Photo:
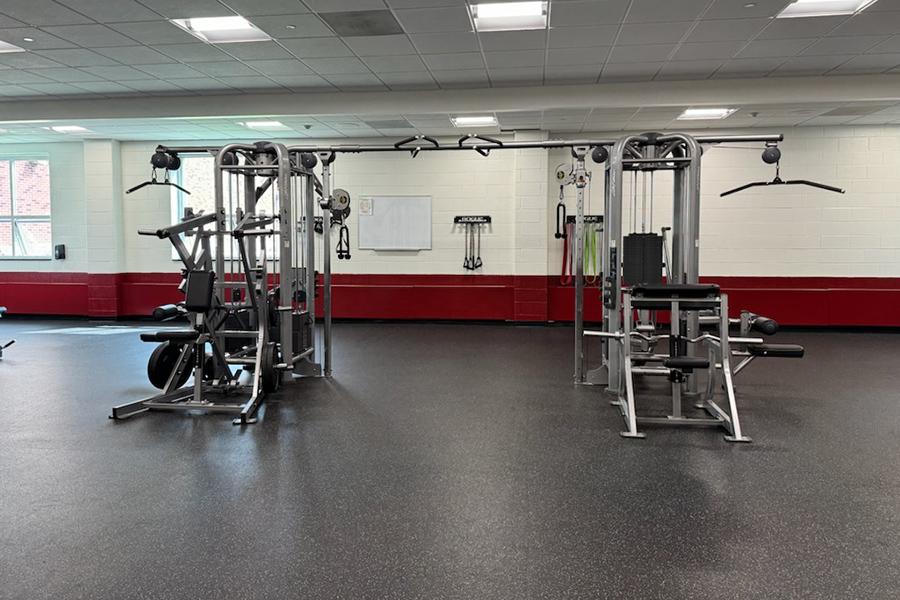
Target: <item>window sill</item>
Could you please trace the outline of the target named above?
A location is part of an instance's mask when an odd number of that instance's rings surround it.
[[[7,256],[0,256],[0,261],[44,261],[49,262],[53,260],[53,258],[48,256],[44,257],[29,257]]]

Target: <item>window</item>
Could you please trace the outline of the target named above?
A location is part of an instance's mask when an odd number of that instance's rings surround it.
[[[51,226],[51,202],[49,161],[45,159],[29,159],[9,158],[0,160],[0,258],[50,258],[52,245]]]
[[[182,164],[180,169],[170,174],[171,180],[189,191],[189,195],[173,187],[171,194],[171,204],[172,208],[171,223],[177,223],[183,218],[185,209],[189,208],[196,214],[200,213],[209,214],[215,210],[215,187],[214,158],[208,155],[196,155],[192,156],[181,156]],[[236,209],[244,206],[243,195],[244,178],[233,174],[224,175],[223,186],[225,201],[226,227],[230,229],[233,225],[233,220]],[[269,188],[263,195],[257,205],[260,214],[274,214],[273,189]],[[233,240],[224,253],[226,259],[237,258],[240,254]],[[270,259],[277,258],[277,249],[270,245],[267,249],[267,254]],[[178,256],[173,248],[172,253],[173,259],[178,260]],[[211,238],[211,246],[215,248],[215,238]],[[262,178],[257,178],[257,185],[261,184]]]

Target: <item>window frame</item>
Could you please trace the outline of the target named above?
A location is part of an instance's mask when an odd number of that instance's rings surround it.
[[[0,261],[49,261],[53,259],[53,226],[52,219],[53,201],[50,157],[45,155],[0,155],[0,162],[7,162],[9,187],[10,207],[9,213],[0,213],[0,224],[10,223],[12,236],[11,247],[13,254],[8,256],[0,256]],[[47,173],[48,178],[50,213],[38,215],[16,215],[16,189],[15,162],[41,161],[47,163]],[[34,223],[47,223],[50,227],[50,253],[46,255],[16,255],[17,243],[17,222]]]

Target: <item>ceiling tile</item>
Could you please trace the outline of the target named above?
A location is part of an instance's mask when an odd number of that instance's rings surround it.
[[[534,85],[541,84],[543,80],[543,67],[513,67],[507,68],[489,69],[490,77],[491,81],[495,86],[499,84],[522,85]]]
[[[616,37],[618,26],[614,25],[602,25],[591,27],[554,27],[549,30],[549,48],[573,48],[597,46],[611,46]]]
[[[27,24],[21,21],[12,18],[5,15],[0,14],[0,29],[17,28],[22,28],[27,26]]]
[[[646,44],[641,46],[617,46],[612,49],[609,58],[609,63],[631,63],[664,62],[676,46],[669,44]]]
[[[483,68],[479,69],[445,70],[432,70],[432,74],[442,87],[447,88],[484,87],[488,82],[487,71]]]
[[[900,10],[884,11],[873,11],[867,10],[851,18],[837,28],[833,34],[842,36],[851,35],[892,35],[900,32]]]
[[[323,76],[327,81],[341,89],[349,90],[358,89],[373,89],[386,88],[380,79],[373,74],[357,73],[345,73],[341,74],[332,74]]]
[[[59,63],[31,52],[24,53],[0,53],[0,68],[6,67],[9,68],[30,69],[51,68],[63,66]]]
[[[231,87],[245,91],[270,90],[278,90],[283,89],[269,78],[258,75],[255,76],[219,77],[219,79]]]
[[[545,80],[549,82],[558,83],[568,83],[572,84],[579,83],[595,83],[600,74],[601,65],[572,65],[548,67],[545,71]]]
[[[261,15],[270,15],[293,14],[308,12],[306,6],[299,0],[224,0],[227,5],[233,9],[239,14],[245,17],[251,17]]]
[[[406,32],[411,33],[419,33],[465,31],[471,31],[471,25],[465,5],[451,7],[427,9],[401,10],[395,11],[398,19]]]
[[[900,53],[900,35],[896,35],[870,49],[868,53]]]
[[[741,77],[745,78],[752,77],[761,77],[775,69],[784,62],[784,59],[776,58],[755,58],[751,59],[733,59],[725,63],[716,73],[714,77],[718,78]]]
[[[152,9],[170,19],[227,16],[235,13],[227,9],[220,3],[215,0],[152,0],[149,4],[154,8]]]
[[[423,54],[437,54],[441,53],[479,51],[478,41],[475,34],[470,32],[455,32],[453,33],[433,33],[414,35],[410,36],[413,43],[419,52]]]
[[[610,47],[595,47],[591,48],[549,49],[547,60],[547,66],[561,67],[585,65],[595,65],[604,63],[610,51]]]
[[[823,55],[856,54],[862,53],[887,40],[889,36],[836,36],[821,39],[803,51],[803,55]]]
[[[301,74],[273,74],[270,78],[280,84],[293,89],[308,88],[329,88],[333,89],[331,85],[320,76],[313,74],[309,74],[305,75]]]
[[[81,82],[104,81],[101,77],[76,68],[50,68],[46,69],[40,69],[34,73],[58,82],[71,83]]]
[[[107,27],[97,24],[89,25],[76,25],[49,27],[43,28],[46,32],[79,45],[90,48],[133,45],[135,41]]]
[[[96,67],[85,67],[84,70],[88,72],[112,81],[143,80],[147,80],[147,73],[127,66],[98,66]]]
[[[717,60],[721,61],[730,58],[744,46],[744,42],[736,41],[729,42],[718,42],[686,43],[679,46],[672,60],[676,61],[713,60]]]
[[[126,22],[110,24],[111,28],[139,42],[150,45],[188,43],[198,43],[198,39],[180,28],[167,21]]]
[[[390,56],[368,57],[364,59],[366,65],[373,71],[379,74],[388,73],[404,73],[425,72],[426,68],[420,57],[416,55],[404,55],[402,56]]]
[[[66,49],[35,51],[35,54],[48,58],[64,65],[73,67],[94,66],[115,65],[119,63],[107,57],[87,49],[75,48],[77,49]]]
[[[633,0],[627,16],[626,22],[630,23],[653,22],[667,22],[694,21],[708,5],[710,0],[682,0],[674,1],[644,0]]]
[[[386,3],[382,0],[305,0],[311,9],[317,12],[337,12],[354,11],[377,10],[382,10],[386,8]]]
[[[769,21],[769,25],[759,34],[759,39],[783,39],[806,38],[816,38],[826,35],[842,22],[846,21],[846,17],[839,16],[831,17],[805,18],[791,18],[773,19]]]
[[[815,41],[810,39],[786,39],[784,40],[762,40],[750,42],[739,54],[738,58],[751,58],[792,57],[800,54],[803,49]]]
[[[416,8],[428,8],[452,6],[457,6],[465,3],[465,0],[386,0],[387,4],[393,8],[397,9]]]
[[[154,64],[173,62],[171,58],[158,52],[147,46],[122,46],[124,47],[101,48],[97,48],[96,52],[121,63],[129,65]]]
[[[547,44],[547,30],[490,32],[479,34],[483,50],[487,52],[538,49],[544,49]]]
[[[30,25],[40,27],[54,25],[91,23],[91,19],[67,8],[51,0],[4,0],[2,7],[2,12],[9,17]]]
[[[352,52],[340,38],[311,38],[307,39],[299,38],[288,39],[280,40],[280,43],[292,53],[301,58],[321,58],[353,56]]]
[[[631,45],[650,44],[677,43],[682,39],[692,25],[692,22],[668,22],[666,23],[627,23],[622,26],[617,41],[617,45]]]
[[[878,73],[895,68],[900,64],[900,54],[868,54],[855,57],[849,61],[840,66],[832,73],[837,74],[860,73]]]
[[[485,52],[485,59],[490,70],[498,69],[529,67],[542,69],[544,64],[544,50],[531,50],[529,51],[493,52]]]
[[[58,82],[58,80],[21,70],[10,69],[0,70],[0,85],[9,84],[19,84],[42,83]]]
[[[25,87],[42,93],[54,95],[69,95],[81,93],[81,89],[65,83],[52,82],[54,83],[41,83],[29,84]]]
[[[780,12],[791,0],[756,0],[752,3],[745,0],[716,0],[702,17],[708,19],[771,18]]]
[[[244,64],[237,61],[233,61],[215,62],[202,62],[189,64],[189,66],[205,74],[216,78],[220,77],[255,76],[259,73]]]
[[[49,34],[39,29],[33,28],[13,28],[9,29],[0,29],[0,40],[17,45],[27,45],[28,50],[71,48],[76,46],[70,42]],[[33,39],[36,41],[28,43],[24,42],[25,36]]]
[[[132,92],[133,90],[115,82],[105,81],[97,81],[95,82],[83,82],[73,83],[73,86],[89,92],[103,94],[115,94]]]
[[[294,14],[254,17],[251,22],[272,37],[278,39],[289,38],[324,37],[334,37],[334,32],[323,23],[315,14]],[[293,25],[294,29],[287,29],[288,25]]]
[[[853,56],[847,55],[841,56],[801,56],[792,58],[788,60],[776,69],[772,75],[776,76],[819,75],[823,74],[848,61]]]
[[[484,60],[480,53],[449,53],[445,54],[427,55],[421,56],[430,69],[435,70],[457,70],[476,69],[484,67]]]
[[[256,70],[268,76],[283,75],[312,75],[312,70],[298,60],[287,59],[285,60],[275,60],[247,61],[246,64]]]
[[[304,62],[317,73],[321,75],[354,74],[366,74],[371,72],[367,66],[356,57],[343,57],[341,58],[327,58],[307,59]]]
[[[652,79],[664,63],[660,62],[645,62],[641,63],[611,64],[605,65],[601,73],[601,82],[606,81],[646,81]]]
[[[201,93],[210,91],[223,92],[227,92],[233,89],[226,84],[213,78],[208,78],[200,77],[196,78],[178,80],[178,86],[186,89],[196,91]]]
[[[159,15],[134,0],[57,0],[57,1],[97,21],[106,23],[122,21],[159,20]]]
[[[290,53],[274,41],[269,41],[265,42],[249,42],[218,45],[219,49],[241,60],[253,60],[286,59],[291,58]]]
[[[399,35],[361,36],[348,37],[344,38],[345,43],[359,56],[389,56],[415,54],[416,52],[407,35]]]
[[[186,65],[179,63],[163,63],[165,64],[136,65],[138,69],[155,77],[165,79],[188,78],[203,76],[200,72]]]
[[[554,3],[550,17],[550,24],[552,28],[559,27],[574,27],[609,24],[618,24],[623,20],[629,0],[590,0],[588,1],[581,1]]]
[[[656,75],[656,80],[699,80],[708,78],[718,69],[722,66],[723,60],[695,60],[693,61],[675,61],[666,63]]]
[[[708,20],[698,21],[686,41],[690,42],[746,41],[754,37],[771,21],[767,19],[723,19],[719,20]],[[804,19],[786,19],[795,21]]]
[[[391,73],[379,74],[380,79],[392,89],[436,89],[437,85],[431,75],[426,72],[412,72],[410,73],[397,72]]]
[[[146,80],[126,81],[122,84],[135,91],[150,93],[161,92],[178,92],[183,93],[185,89],[174,83],[157,79]],[[191,80],[179,80],[183,82]]]
[[[155,49],[164,54],[179,61],[190,62],[212,62],[228,60],[230,58],[215,46],[204,43],[192,43],[186,44],[156,45]]]

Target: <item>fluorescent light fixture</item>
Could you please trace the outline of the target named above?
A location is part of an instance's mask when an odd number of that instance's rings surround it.
[[[181,19],[171,19],[172,23],[204,41],[211,43],[227,43],[261,41],[271,40],[271,37],[241,16],[227,16],[225,17],[212,17]]]
[[[58,133],[71,133],[86,132],[89,130],[81,126],[75,125],[61,125],[59,126],[52,126],[44,128],[48,129]]]
[[[469,127],[492,126],[496,126],[498,123],[496,117],[492,115],[484,115],[482,116],[459,116],[451,117],[451,121],[455,127]]]
[[[51,122],[47,119],[42,119],[40,120],[8,120],[0,121],[0,124],[25,124],[42,123]]]
[[[250,121],[239,123],[247,128],[261,130],[288,130],[289,128],[279,121],[270,120],[272,121]]]
[[[0,53],[26,52],[26,50],[22,48],[6,42],[0,41]]]
[[[776,18],[794,18],[845,15],[852,15],[860,12],[876,2],[878,0],[795,0],[780,12]]]
[[[505,2],[472,4],[470,8],[475,30],[480,32],[543,29],[547,27],[548,10],[546,1],[523,1],[518,2]]]
[[[713,120],[726,118],[738,110],[731,108],[688,108],[681,115],[677,117],[677,120]]]

